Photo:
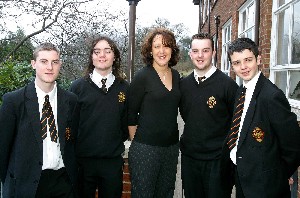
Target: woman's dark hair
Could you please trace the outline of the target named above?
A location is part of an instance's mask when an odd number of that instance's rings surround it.
[[[163,39],[163,45],[167,47],[170,47],[172,50],[171,58],[168,64],[169,67],[175,66],[178,62],[180,58],[180,52],[179,48],[176,43],[176,40],[174,34],[170,30],[163,28],[155,28],[146,36],[142,45],[141,52],[141,54],[143,58],[143,62],[147,65],[152,65],[153,63],[153,58],[151,53],[152,51],[152,46],[153,40],[156,35],[162,35]]]
[[[112,67],[112,72],[115,77],[120,80],[124,80],[123,75],[121,69],[121,57],[120,52],[117,46],[113,40],[108,37],[104,36],[100,36],[93,40],[90,48],[89,57],[89,61],[88,66],[86,70],[85,75],[87,77],[92,73],[95,67],[93,64],[93,54],[94,48],[99,41],[103,40],[107,41],[112,50],[114,54],[114,61]]]

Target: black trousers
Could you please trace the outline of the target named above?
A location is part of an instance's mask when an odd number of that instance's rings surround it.
[[[129,168],[130,172],[132,189],[131,190],[131,198],[173,198],[175,186],[177,167],[179,150],[179,146],[178,144],[166,147],[153,146],[139,143],[133,140],[129,149],[128,159],[129,161]]]
[[[78,160],[80,168],[79,179],[79,191],[80,197],[85,198],[95,198],[95,192],[98,187],[98,198],[119,198],[122,196],[123,182],[123,169],[124,161],[121,155],[119,157],[104,159],[81,158]]]
[[[58,170],[49,170],[51,169],[43,170],[42,172],[37,191],[36,196],[36,198],[74,198],[75,196],[74,190],[71,183],[65,168],[62,168]]]
[[[236,189],[236,198],[245,198],[245,196],[242,189],[239,179],[238,173],[237,171],[237,167],[236,165],[232,163],[232,165],[233,169],[232,167],[234,174],[234,182]]]
[[[223,178],[221,172],[220,159],[212,160],[198,160],[182,154],[181,157],[181,171],[182,181],[185,198],[218,198],[216,197],[225,198],[230,198],[231,196],[232,186],[228,185],[224,182],[230,178]]]

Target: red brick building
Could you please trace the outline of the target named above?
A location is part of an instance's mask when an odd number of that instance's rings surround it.
[[[230,67],[230,64],[227,58],[227,47],[230,42],[240,37],[247,37],[252,39],[258,44],[262,58],[261,71],[275,84],[285,93],[291,105],[292,109],[298,116],[298,121],[300,121],[300,15],[298,10],[300,10],[300,1],[296,0],[193,0],[193,3],[199,7],[199,31],[208,32],[212,35],[214,35],[217,54],[215,61],[217,67],[230,76],[235,79],[238,84],[241,84],[241,80],[234,74]],[[298,197],[300,197],[299,188],[298,186]]]

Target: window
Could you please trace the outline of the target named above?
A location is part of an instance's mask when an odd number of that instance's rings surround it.
[[[222,48],[221,65],[221,71],[222,71],[229,76],[230,76],[230,61],[228,59],[227,51],[229,43],[231,42],[232,24],[232,20],[230,19],[229,21],[225,23],[222,29]]]
[[[248,0],[243,4],[239,10],[239,21],[238,34],[240,38],[249,38],[255,41],[255,19],[256,5],[254,0]],[[236,75],[236,80],[237,84],[241,85],[242,83],[242,79],[237,76]]]
[[[276,84],[286,95],[291,105],[292,106],[299,109],[300,107],[300,13],[296,10],[300,10],[300,2],[295,0],[273,0],[272,33],[272,38],[270,38],[276,42],[272,42],[271,49],[270,74],[270,80]]]
[[[210,0],[205,0],[203,1],[202,20],[203,20],[202,23],[204,24],[208,18],[210,13]]]
[[[245,37],[249,38],[253,40],[255,39],[255,31],[254,33],[255,27],[255,2],[252,0],[250,1],[248,1],[240,8],[239,13],[239,37]]]

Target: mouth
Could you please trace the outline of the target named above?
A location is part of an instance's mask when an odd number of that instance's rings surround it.
[[[163,56],[159,56],[159,59],[165,59],[166,57],[164,54]]]
[[[246,71],[242,72],[242,75],[246,76],[249,75],[250,71]]]

